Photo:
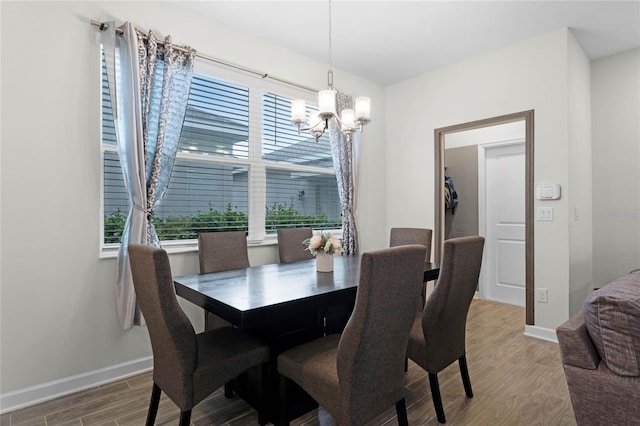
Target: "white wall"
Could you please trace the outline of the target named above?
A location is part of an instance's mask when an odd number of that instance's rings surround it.
[[[636,49],[592,62],[592,103],[593,166],[593,287],[600,287],[633,269],[640,268],[640,49]]]
[[[565,28],[387,87],[387,215],[388,225],[404,223],[408,226],[434,227],[433,203],[434,189],[433,158],[434,154],[433,129],[531,109],[535,110],[535,182],[555,182],[568,189],[569,142],[568,51],[570,33]],[[569,276],[569,254],[568,197],[554,203],[555,221],[535,223],[535,285],[548,288],[549,304],[535,304],[535,325],[551,329],[568,318]]]
[[[171,32],[174,42],[187,44],[206,53],[312,87],[324,88],[327,66],[281,48],[230,30],[168,2],[3,2],[1,6],[2,111],[1,218],[2,235],[1,362],[0,391],[4,401],[20,401],[20,394],[28,398],[34,388],[53,383],[61,390],[67,378],[149,357],[151,353],[146,329],[120,330],[115,317],[114,301],[115,259],[99,259],[100,145],[100,69],[98,31],[88,23],[91,19],[102,20],[131,21],[143,29],[152,29],[161,37]],[[335,69],[336,87],[348,93],[369,95],[372,99],[372,120],[363,134],[360,178],[359,215],[363,250],[379,245],[385,224],[385,187],[384,116],[384,91],[381,86]],[[173,272],[179,274],[198,272],[196,252],[171,256]],[[250,248],[251,264],[276,262],[275,246]],[[202,310],[185,305],[197,328],[202,328]]]

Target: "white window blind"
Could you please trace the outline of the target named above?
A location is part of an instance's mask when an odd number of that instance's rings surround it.
[[[250,240],[258,240],[282,227],[310,226],[317,228],[341,228],[340,206],[328,135],[324,135],[317,144],[309,134],[299,134],[290,121],[290,99],[267,90],[256,79],[248,84],[239,84],[199,73],[194,73],[176,161],[168,189],[161,205],[154,213],[154,224],[161,240],[194,240],[201,231],[243,230],[248,232]],[[118,158],[106,72],[103,59],[102,94],[103,205],[103,244],[118,244],[129,207]]]
[[[326,132],[316,143],[314,137],[307,133],[298,134],[297,128],[290,122],[290,99],[271,93],[264,93],[262,97],[262,158],[266,163],[266,200],[267,205],[266,226],[267,233],[276,232],[277,228],[308,226],[315,228],[341,228],[341,214],[336,181],[333,167],[329,137]],[[313,110],[318,108],[309,108],[308,114]],[[283,168],[284,163],[289,167]],[[329,169],[331,174],[326,174]]]

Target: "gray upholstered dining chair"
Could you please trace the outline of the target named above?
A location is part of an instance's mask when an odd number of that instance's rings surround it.
[[[313,236],[312,229],[308,227],[303,228],[279,229],[277,231],[279,259],[280,263],[290,263],[305,260],[309,260],[314,258],[313,254],[302,244],[302,241]]]
[[[417,244],[424,245],[427,249],[425,258],[425,262],[429,262],[431,258],[432,236],[432,230],[425,228],[391,228],[390,233],[390,242],[389,246],[392,247],[413,244]]]
[[[198,234],[199,260],[200,273],[208,273],[247,268],[250,266],[248,258],[248,253],[246,237],[244,231],[226,231],[222,232],[203,232]],[[220,327],[229,326],[229,323],[221,318],[209,312],[205,312],[205,330],[209,330]]]
[[[251,367],[261,366],[261,373],[266,377],[270,351],[268,347],[256,339],[230,326],[196,334],[188,318],[179,305],[175,291],[168,257],[164,249],[130,244],[128,250],[136,298],[146,322],[153,353],[153,387],[146,425],[154,425],[162,390],[181,409],[180,426],[189,426],[192,408],[221,386]],[[266,424],[266,404],[262,403],[259,412],[259,424]],[[265,390],[263,386],[260,400],[265,401]]]
[[[427,228],[391,228],[390,233],[390,247],[400,246],[410,244],[416,244],[423,245],[427,248],[425,258],[425,262],[431,262],[432,232],[432,230]],[[424,302],[426,298],[427,290],[426,281],[421,294],[421,303],[417,308],[421,311],[424,306]]]
[[[245,231],[225,231],[223,232],[202,232],[198,234],[200,272],[205,273],[241,269],[249,267],[247,244]]]
[[[465,392],[470,399],[473,395],[466,360],[466,348],[465,335],[467,314],[477,286],[481,266],[484,241],[484,237],[474,236],[449,239],[444,242],[439,277],[434,289],[426,300],[423,310],[417,314],[409,337],[407,355],[428,373],[432,397],[438,421],[442,424],[446,421],[439,388],[437,374],[455,361],[458,361]]]
[[[281,424],[288,424],[287,408],[284,397],[290,380],[298,384],[334,417],[339,425],[359,425],[371,420],[395,404],[399,424],[406,425],[407,421],[404,393],[404,373],[405,351],[409,334],[422,284],[425,247],[416,245],[410,245],[365,253],[362,255],[360,277],[354,310],[342,334],[328,335],[289,350],[279,355],[277,361],[281,387]]]

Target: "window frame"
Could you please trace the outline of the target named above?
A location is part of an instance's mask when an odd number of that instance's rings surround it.
[[[298,171],[336,176],[335,169],[312,166],[302,166],[290,163],[266,160],[262,159],[262,126],[257,124],[262,121],[262,95],[268,92],[292,99],[304,99],[308,104],[317,106],[315,93],[278,82],[267,80],[257,76],[208,61],[197,57],[194,63],[194,73],[233,84],[244,86],[249,89],[249,129],[248,158],[242,158],[219,156],[206,156],[178,151],[176,159],[213,164],[219,164],[248,167],[248,200],[247,213],[248,217],[247,242],[248,246],[265,246],[277,244],[277,234],[267,234],[265,225],[266,215],[265,209],[267,196],[266,179],[267,170]],[[103,143],[102,138],[103,119],[102,110],[102,76],[100,78],[99,93],[100,98],[99,127],[100,159],[100,258],[116,258],[121,243],[104,243],[105,206],[104,202],[105,190],[105,153],[118,153],[117,146]],[[184,239],[182,240],[161,240],[162,246],[170,253],[180,253],[198,251],[197,239]],[[322,232],[341,233],[343,228],[322,229]],[[100,76],[102,71],[102,48],[99,60]]]

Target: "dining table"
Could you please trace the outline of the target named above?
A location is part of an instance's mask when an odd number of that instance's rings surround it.
[[[317,272],[315,259],[283,264],[270,264],[220,272],[177,276],[173,278],[177,295],[227,321],[232,325],[263,340],[271,348],[271,360],[268,377],[262,379],[255,368],[235,379],[233,387],[235,392],[253,406],[258,407],[259,380],[269,380],[268,418],[276,425],[279,419],[279,398],[287,398],[288,414],[293,419],[318,406],[301,388],[294,386],[288,390],[287,395],[279,395],[278,376],[276,363],[277,355],[290,348],[328,334],[341,332],[348,320],[354,305],[360,276],[361,255],[334,256],[334,268],[332,272]],[[426,262],[424,269],[424,282],[436,280],[440,271],[436,265]]]

